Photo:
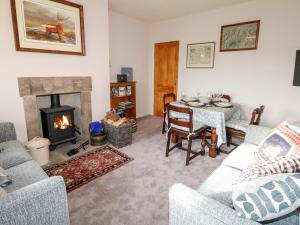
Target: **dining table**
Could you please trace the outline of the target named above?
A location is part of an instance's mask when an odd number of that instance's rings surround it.
[[[220,107],[213,104],[207,104],[201,107],[196,107],[190,106],[187,102],[181,101],[170,102],[171,105],[182,107],[189,107],[193,112],[193,123],[199,123],[199,122],[208,127],[211,127],[211,142],[209,146],[209,156],[214,158],[218,155],[218,150],[222,144],[227,144],[226,127],[226,121],[230,119],[240,119],[241,115],[241,109],[240,104],[236,103],[232,103],[230,107]],[[188,119],[188,115],[182,113],[181,115],[177,113],[175,116],[182,119]],[[170,112],[172,117],[172,113],[176,112]]]

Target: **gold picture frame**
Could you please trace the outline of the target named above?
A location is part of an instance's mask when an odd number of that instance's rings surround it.
[[[16,50],[21,51],[36,52],[62,54],[85,55],[85,44],[84,25],[83,6],[78,4],[63,0],[11,0],[11,6],[13,25],[14,29]]]

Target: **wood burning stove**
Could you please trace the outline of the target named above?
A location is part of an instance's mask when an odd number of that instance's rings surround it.
[[[76,143],[76,139],[74,121],[74,112],[75,108],[68,106],[60,106],[60,98],[59,94],[52,94],[51,97],[51,108],[44,108],[40,109],[41,113],[42,126],[43,130],[43,136],[51,141],[50,150],[54,150],[57,145],[70,141],[75,144]]]

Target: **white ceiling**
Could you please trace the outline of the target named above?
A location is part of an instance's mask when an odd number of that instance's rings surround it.
[[[224,7],[235,4],[246,2],[252,0],[109,0],[109,9],[116,12],[126,15],[133,18],[147,22],[155,22],[174,18],[196,13]]]

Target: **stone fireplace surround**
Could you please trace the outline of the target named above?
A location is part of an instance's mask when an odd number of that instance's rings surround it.
[[[20,97],[23,97],[23,102],[25,115],[27,134],[28,140],[40,135],[40,126],[39,115],[40,113],[37,102],[37,96],[44,96],[54,94],[65,94],[80,93],[81,110],[82,122],[82,129],[84,137],[88,137],[89,133],[89,124],[92,120],[91,96],[92,86],[92,78],[88,76],[84,77],[22,77],[18,78],[19,91]]]

